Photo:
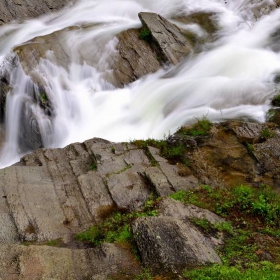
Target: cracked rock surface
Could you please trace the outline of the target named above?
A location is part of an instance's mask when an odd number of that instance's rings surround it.
[[[65,0],[35,0],[37,1],[31,0],[25,0],[9,1],[0,1],[0,25],[7,23],[13,20],[22,20],[37,17],[44,14],[56,11],[67,5],[71,1]]]

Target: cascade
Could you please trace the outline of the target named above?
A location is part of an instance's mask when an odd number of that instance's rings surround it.
[[[279,38],[280,16],[280,9],[259,17],[257,21],[252,12],[259,5],[258,1],[236,0],[175,0],[171,1],[163,0],[79,0],[75,4],[56,13],[18,23],[14,22],[0,27],[0,77],[8,76],[10,86],[6,90],[6,100],[2,128],[4,132],[0,154],[0,167],[2,168],[19,160],[20,156],[36,148],[45,147],[61,147],[74,142],[80,142],[93,137],[105,138],[111,141],[126,141],[151,137],[159,139],[177,130],[180,126],[193,123],[196,119],[205,116],[212,121],[220,121],[234,119],[265,121],[265,115],[270,106],[270,99],[279,91],[275,78],[280,72]],[[186,58],[178,66],[169,66],[134,82],[122,88],[116,88],[104,78],[111,73],[113,56],[116,52],[117,39],[115,35],[124,30],[142,26],[137,15],[143,11],[159,13],[179,26],[183,30],[191,30],[200,36],[204,31],[196,26],[177,21],[176,17],[182,17],[194,12],[213,12],[218,29],[215,40],[205,43],[201,51]],[[30,77],[26,73],[26,65],[19,59],[21,50],[31,39],[34,44],[44,44],[50,47],[46,54],[33,64]],[[63,48],[63,56],[56,56],[55,49],[52,44],[61,44]],[[58,42],[50,38],[50,34],[57,34]]]

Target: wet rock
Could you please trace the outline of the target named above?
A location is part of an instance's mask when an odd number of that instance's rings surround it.
[[[280,95],[276,95],[271,101],[272,105],[275,106],[280,107]]]
[[[280,108],[272,108],[274,109],[269,109],[266,115],[266,119],[268,122],[272,122],[278,125],[280,125]]]
[[[158,47],[162,55],[163,60],[175,65],[179,63],[179,61],[191,53],[192,49],[191,44],[187,39],[182,33],[180,29],[175,25],[171,23],[161,16],[154,13],[140,12],[139,17],[144,27],[148,28],[155,43]]]
[[[157,54],[152,47],[148,42],[139,38],[140,33],[140,29],[132,29],[119,33],[117,37],[119,41],[118,48],[119,54],[113,67],[114,71],[114,75],[116,80],[116,85],[122,86],[129,83],[134,81],[141,77],[154,72],[161,68],[161,64],[157,55]]]
[[[269,1],[267,0],[255,0],[251,2],[253,3],[252,9],[252,12],[256,20],[260,19],[261,17],[270,13],[276,9],[280,6],[280,1],[278,0]]]
[[[218,29],[217,23],[215,21],[215,14],[210,12],[196,12],[198,13],[193,13],[187,16],[181,17],[177,17],[174,19],[184,23],[185,24],[196,24],[198,25],[204,30],[208,33],[211,34],[215,33]]]
[[[0,122],[3,122],[5,117],[6,103],[6,101],[7,95],[11,88],[10,88],[8,80],[4,77],[3,76],[0,82]]]
[[[211,244],[191,223],[168,217],[147,217],[137,219],[133,225],[132,229],[135,236],[136,242],[142,258],[144,265],[150,268],[154,272],[163,273],[169,270],[175,272],[184,268],[201,264],[212,263],[222,263]]]
[[[38,0],[34,1],[30,0],[18,0],[16,1],[11,1],[8,3],[1,1],[0,4],[0,26],[13,20],[25,20],[25,19],[37,17],[44,14],[59,10],[71,2],[67,0],[55,0],[57,1],[49,0]]]

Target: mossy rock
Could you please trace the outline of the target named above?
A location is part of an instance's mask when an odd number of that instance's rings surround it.
[[[279,108],[275,109],[277,108],[273,109],[271,109],[267,112],[266,117],[266,121],[276,123],[274,124],[280,125],[280,110]]]
[[[280,94],[279,94],[275,96],[274,96],[271,102],[273,106],[275,106],[280,107]],[[280,77],[279,78],[280,80]]]

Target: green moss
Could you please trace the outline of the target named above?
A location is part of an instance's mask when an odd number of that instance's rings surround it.
[[[152,37],[151,38],[151,33],[149,29],[146,27],[144,27],[140,30],[139,37],[141,40],[150,41]]]
[[[253,144],[247,143],[246,142],[246,146],[249,154],[252,155],[253,155],[254,149],[254,148]]]
[[[97,163],[94,163],[90,166],[90,170],[97,170]]]
[[[46,93],[42,92],[44,93],[40,93],[40,100],[44,105],[48,100]]]

